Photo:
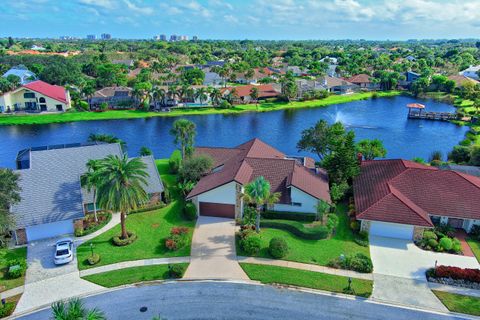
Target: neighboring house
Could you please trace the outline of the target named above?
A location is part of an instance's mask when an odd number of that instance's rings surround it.
[[[327,71],[326,69],[326,74],[331,77],[337,77],[338,75],[336,71],[337,71],[338,63],[338,59],[339,58],[327,56],[318,61],[320,62],[328,64]]]
[[[478,73],[480,70],[480,65],[476,65],[478,66],[471,66],[468,68],[460,72],[459,75],[462,75],[476,80],[480,80],[479,77]]]
[[[376,90],[379,89],[379,84],[375,83],[372,81],[370,76],[366,74],[358,74],[346,79],[346,81],[350,82],[360,87],[360,89],[372,90]]]
[[[416,60],[416,58],[411,55],[410,55],[405,58],[405,59],[411,62],[417,61]]]
[[[318,79],[317,80],[321,82],[323,86],[327,91],[338,94],[347,94],[352,93],[358,90],[359,88],[358,86],[345,80],[339,78],[327,76]]]
[[[421,76],[419,73],[417,73],[410,71],[404,72],[405,80],[403,80],[399,81],[398,85],[401,87],[403,87],[407,88]]]
[[[12,91],[6,93],[0,97],[0,112],[18,112],[22,111],[27,112],[58,112],[65,111],[71,107],[70,96],[68,90],[61,86],[52,85],[37,79],[36,81],[30,82]]]
[[[311,213],[316,212],[316,205],[320,199],[330,203],[329,186],[326,172],[315,167],[313,159],[307,158],[291,158],[258,139],[253,139],[234,148],[197,147],[194,153],[212,156],[214,163],[214,167],[210,173],[201,179],[187,197],[197,206],[199,215],[216,216],[231,218],[242,218],[244,205],[242,194],[246,185],[261,175],[270,182],[271,192],[281,192],[280,201],[271,208],[276,211],[307,212]]]
[[[27,242],[61,235],[73,233],[75,221],[83,218],[93,204],[93,196],[81,187],[80,178],[86,171],[86,163],[91,159],[102,159],[109,155],[123,156],[123,152],[119,144],[105,144],[99,143],[81,144],[72,144],[33,148],[20,151],[16,159],[17,168],[15,172],[20,175],[19,181],[21,201],[11,207],[11,212],[16,224],[15,237],[17,244],[23,244]],[[164,189],[152,155],[140,158],[147,166],[148,177],[147,184],[144,188],[146,192],[150,194],[153,200],[159,199]]]
[[[20,65],[13,67],[10,69],[5,73],[4,73],[2,77],[6,78],[10,75],[14,75],[20,78],[20,84],[22,84],[23,85],[33,81],[37,78],[35,74],[27,69],[24,65]]]
[[[448,77],[449,80],[453,80],[455,83],[455,87],[458,88],[463,87],[464,84],[470,82],[474,84],[475,85],[479,84],[480,82],[476,80],[463,75],[452,75]]]
[[[232,87],[223,88],[222,93],[224,97],[228,96],[234,89],[235,91],[235,99],[234,103],[250,103],[252,100],[250,96],[252,88],[258,88],[258,100],[261,100],[269,98],[274,98],[280,96],[280,92],[276,91],[273,85],[269,84],[263,85],[248,85]]]
[[[304,76],[308,76],[309,70],[305,68],[297,66],[287,66],[285,67],[284,67],[282,71],[283,71],[286,73],[290,71],[293,75],[297,77]]]
[[[281,72],[275,70],[275,69],[264,67],[266,68],[254,68],[253,70],[254,72],[252,77],[248,78],[246,77],[246,73],[237,73],[235,78],[235,82],[237,83],[246,84],[256,84],[262,79],[272,77],[277,77],[280,73]]]
[[[124,65],[128,67],[133,67],[134,65],[134,60],[132,59],[125,59],[121,60],[112,60],[112,64],[117,64]]]
[[[225,83],[224,79],[217,73],[215,72],[207,71],[209,72],[205,72],[205,79],[204,77],[203,85],[208,86],[213,86],[215,87],[224,85]]]
[[[421,238],[424,230],[430,228],[439,223],[445,223],[455,228],[460,228],[469,232],[473,225],[480,225],[480,209],[478,203],[480,196],[480,178],[455,171],[440,170],[436,167],[428,166],[405,160],[373,160],[361,162],[361,174],[355,178],[353,184],[356,218],[361,221],[361,229],[370,233],[370,235],[417,240]]]
[[[120,87],[106,87],[100,90],[96,91],[90,99],[89,103],[92,108],[97,108],[100,104],[106,102],[109,106],[109,108],[115,108],[121,106],[130,106],[133,104],[132,89],[128,87],[118,86]]]
[[[449,164],[442,165],[439,169],[446,170],[452,170],[460,172],[466,174],[478,177],[480,177],[480,167],[474,166],[464,165],[460,165],[448,163]]]
[[[35,45],[32,45],[31,50],[38,51],[45,51],[46,49],[44,47]]]
[[[325,86],[323,81],[314,80],[300,79],[296,79],[295,82],[297,85],[297,96],[298,98],[302,98],[305,92],[319,91],[323,91],[327,90]]]

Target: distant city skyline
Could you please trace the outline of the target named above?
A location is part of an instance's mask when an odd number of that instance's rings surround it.
[[[188,35],[189,40],[195,35],[202,39],[263,39],[267,40],[340,39],[391,40],[466,38],[478,38],[480,31],[480,0],[406,0],[400,1],[380,0],[274,0],[269,1],[253,0],[169,0],[68,0],[64,1],[50,0],[3,0],[0,15],[0,37],[45,38],[57,38],[67,36],[84,39],[89,35],[95,35],[98,40],[102,34],[111,34],[113,38],[140,39],[151,39],[156,35]]]

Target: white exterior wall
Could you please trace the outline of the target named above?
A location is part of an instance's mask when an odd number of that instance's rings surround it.
[[[231,204],[236,205],[236,193],[235,182],[231,182],[226,184],[206,192],[198,195],[198,202],[206,202],[226,204]]]
[[[467,233],[471,231],[471,228],[475,225],[480,225],[480,220],[466,219],[465,219],[463,224],[463,228]]]
[[[301,203],[301,206],[296,206],[284,204],[274,204],[274,211],[302,212],[311,213],[316,213],[316,206],[319,200],[295,187],[290,187],[291,191],[291,198],[292,202]]]
[[[70,97],[68,91],[66,93],[68,103],[66,104],[46,96],[34,91],[23,88],[18,89],[20,90],[7,93],[0,97],[0,112],[5,112],[9,106],[12,112],[14,112],[14,104],[20,104],[22,109],[25,107],[25,102],[37,102],[37,107],[40,111],[40,107],[39,98],[45,98],[45,103],[47,107],[47,111],[52,111],[57,112],[56,105],[62,105],[63,112],[70,108]],[[27,99],[24,98],[24,92],[32,92],[35,94],[35,98]]]

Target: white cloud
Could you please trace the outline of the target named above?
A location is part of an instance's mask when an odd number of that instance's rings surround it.
[[[127,8],[133,12],[138,14],[149,15],[153,14],[154,12],[153,8],[149,7],[141,7],[137,5],[131,1],[127,0],[124,0],[125,5],[126,3]]]
[[[205,18],[210,18],[212,15],[212,13],[205,7],[196,1],[191,1],[182,5],[185,9],[190,10],[193,14],[201,16]]]
[[[228,23],[237,24],[239,22],[238,18],[232,15],[224,15],[224,20]]]
[[[81,4],[98,7],[105,9],[111,9],[116,8],[116,2],[112,0],[79,0],[77,1]]]

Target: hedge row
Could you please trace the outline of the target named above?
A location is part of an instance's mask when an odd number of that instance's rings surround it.
[[[292,212],[271,211],[266,211],[262,213],[262,217],[266,219],[276,219],[285,220],[302,221],[311,222],[315,221],[316,215],[315,213]]]
[[[435,268],[428,271],[428,276],[436,278],[449,278],[457,280],[464,280],[477,283],[480,283],[480,269],[471,269],[465,268],[465,269],[457,267],[447,266],[439,266]]]
[[[136,210],[133,210],[128,213],[130,214],[141,213],[155,210],[163,208],[166,206],[163,202],[160,202],[159,204],[148,206],[143,207]]]
[[[321,225],[310,228],[306,228],[302,223],[296,221],[284,220],[275,220],[263,219],[261,222],[261,227],[268,228],[278,229],[287,231],[293,234],[298,237],[310,240],[318,240],[327,238],[331,232],[327,226]]]

